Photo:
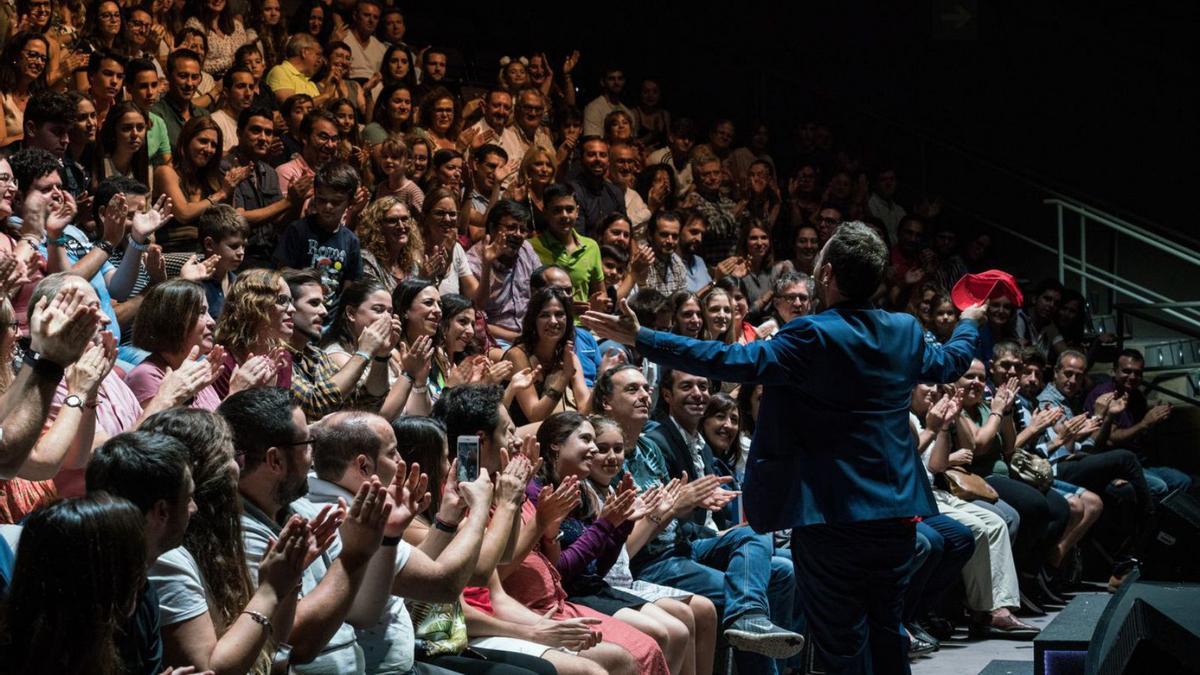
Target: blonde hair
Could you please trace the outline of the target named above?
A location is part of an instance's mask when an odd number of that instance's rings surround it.
[[[229,349],[239,358],[245,357],[251,347],[269,325],[271,308],[280,292],[279,287],[282,277],[277,271],[263,269],[253,269],[239,275],[227,295],[215,332],[215,341]],[[280,341],[276,346],[284,346]]]
[[[410,206],[395,196],[386,196],[374,201],[363,211],[358,220],[356,232],[360,240],[362,249],[372,254],[380,264],[386,266],[390,259],[390,253],[382,227],[382,222],[388,212],[396,205],[403,205],[413,219],[410,223],[409,232],[409,241],[400,255],[400,261],[405,270],[410,270],[417,265],[422,254],[424,243],[416,219],[419,215],[413,213]]]
[[[0,394],[6,392],[12,384],[15,378],[12,365],[13,352],[9,351],[8,353],[0,353]],[[16,323],[16,313],[11,303],[7,297],[0,296],[0,331],[2,337],[8,331],[10,326]],[[13,347],[16,344],[14,339]],[[0,342],[4,338],[0,337]]]

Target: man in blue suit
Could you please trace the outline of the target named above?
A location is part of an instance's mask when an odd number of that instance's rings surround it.
[[[908,673],[907,639],[901,630],[903,593],[913,566],[915,517],[938,513],[907,422],[910,392],[919,381],[946,383],[956,380],[970,365],[984,311],[982,304],[968,309],[946,345],[927,344],[917,319],[872,308],[870,301],[883,282],[888,264],[888,250],[877,234],[861,222],[842,224],[818,255],[814,276],[823,312],[790,320],[771,340],[739,345],[697,340],[641,328],[622,302],[623,317],[587,312],[582,320],[597,336],[636,346],[644,356],[669,367],[722,380],[764,384],[760,412],[743,483],[746,516],[755,530],[762,532],[791,528],[798,591],[818,657],[831,673]]]

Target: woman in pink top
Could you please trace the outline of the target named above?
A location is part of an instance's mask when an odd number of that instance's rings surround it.
[[[126,383],[143,406],[155,397],[168,370],[178,369],[186,361],[202,358],[224,359],[224,349],[214,346],[215,322],[208,313],[208,303],[203,289],[196,283],[184,280],[173,280],[153,286],[146,295],[134,321],[132,339],[134,345],[152,353],[127,375]],[[212,384],[198,392],[191,402],[190,407],[214,412],[222,399]],[[251,368],[240,368],[234,376],[230,388],[232,392],[258,384],[252,376],[256,371]]]
[[[234,390],[232,380],[236,375],[244,373],[253,376],[254,382],[291,389],[292,362],[291,353],[285,345],[294,330],[293,317],[295,309],[289,287],[278,272],[265,269],[253,269],[240,274],[229,290],[215,330],[215,341],[224,348],[224,370],[213,386],[222,399]]]

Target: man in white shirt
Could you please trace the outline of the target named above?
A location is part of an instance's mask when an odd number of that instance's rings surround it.
[[[897,241],[897,234],[899,222],[906,214],[906,210],[894,200],[897,184],[896,172],[893,168],[887,167],[879,171],[876,176],[876,186],[868,201],[868,209],[871,215],[881,220],[887,229],[891,241]]]
[[[351,51],[351,62],[349,78],[363,84],[371,78],[379,73],[387,46],[374,36],[382,12],[379,0],[358,0],[353,15],[353,25],[345,40]]]
[[[634,187],[635,182],[642,168],[639,150],[625,141],[616,141],[609,147],[609,179],[619,188],[623,190],[626,212],[632,225],[636,228],[649,220],[652,214],[650,209]]]
[[[635,137],[637,132],[637,126],[636,117],[631,109],[623,104],[620,99],[626,81],[623,72],[620,68],[611,66],[604,69],[600,82],[602,94],[588,103],[584,110],[584,126],[583,135],[604,136],[604,120],[607,115],[614,110],[620,109],[628,113],[633,123]]]
[[[223,154],[228,154],[238,143],[237,121],[240,113],[252,104],[258,92],[258,86],[251,71],[236,65],[225,74],[223,84],[225,94],[222,108],[211,115],[211,119],[217,124],[221,132],[222,150]]]
[[[507,90],[494,89],[486,95],[483,118],[462,132],[461,140],[471,148],[470,152],[472,160],[478,160],[475,156],[483,146],[490,144],[498,146],[504,150],[506,155],[505,162],[500,168],[498,174],[506,187],[509,180],[515,177],[524,153],[524,146],[517,133],[509,124],[513,109],[513,97]]]
[[[696,126],[693,120],[685,117],[672,120],[667,136],[668,142],[667,146],[651,153],[647,159],[647,164],[667,164],[675,171],[677,191],[676,196],[682,198],[689,192],[693,184],[693,178],[690,161],[690,152],[693,146],[696,132]]]

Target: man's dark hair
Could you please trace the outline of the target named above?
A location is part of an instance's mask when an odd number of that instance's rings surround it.
[[[342,161],[332,161],[326,163],[317,170],[314,181],[314,190],[320,190],[326,188],[334,190],[348,198],[353,198],[359,187],[360,181],[358,171],[349,164]]]
[[[573,187],[569,184],[555,183],[546,187],[544,191],[543,202],[547,208],[554,201],[566,197],[570,197],[578,201]]]
[[[259,117],[270,120],[274,129],[274,116],[271,110],[262,105],[252,105],[240,112],[237,121],[237,130],[240,132],[246,128],[251,118],[255,117]]]
[[[13,173],[13,178],[22,191],[29,189],[34,181],[60,170],[61,162],[53,154],[46,150],[39,148],[24,148],[10,156],[9,160]]]
[[[129,500],[145,514],[158,502],[164,500],[173,506],[177,503],[184,484],[184,476],[189,467],[187,449],[180,441],[168,435],[149,432],[135,431],[121,433],[108,439],[102,446],[94,451],[86,470],[86,486],[89,493],[103,491]]]
[[[316,121],[321,120],[327,121],[337,129],[338,123],[335,114],[324,108],[315,108],[307,113],[301,122],[299,130],[299,136],[301,140],[306,142],[311,133]]]
[[[353,411],[338,415],[311,428],[313,467],[318,477],[324,480],[335,482],[340,479],[354,458],[361,454],[371,458],[373,462],[377,461],[383,444],[379,436],[367,422],[374,416],[364,411]]]
[[[474,435],[478,432],[483,432],[487,437],[492,434],[500,422],[499,409],[502,404],[503,390],[499,385],[470,384],[446,389],[433,407],[432,417],[441,421],[445,426],[448,439],[455,439],[459,436]]]
[[[693,119],[686,117],[680,117],[672,120],[668,130],[669,135],[679,138],[683,137],[695,139],[697,131],[697,124]]]
[[[841,224],[831,237],[820,262],[830,264],[840,293],[852,302],[865,302],[873,296],[883,281],[889,262],[887,246],[872,228],[858,221]]]
[[[1145,364],[1145,358],[1142,352],[1139,350],[1131,348],[1123,348],[1117,355],[1113,362],[1114,371],[1120,358],[1128,358],[1139,363]]]
[[[110,60],[120,65],[123,73],[128,63],[128,59],[124,56],[116,52],[102,49],[91,54],[86,71],[89,79],[93,78],[100,71],[103,61]]]
[[[258,387],[233,393],[221,403],[216,411],[229,423],[233,435],[235,452],[244,457],[242,468],[243,473],[253,471],[265,458],[266,450],[275,444],[296,442],[297,431],[293,423],[292,412],[298,405],[288,389],[276,387]]]
[[[995,343],[993,347],[992,354],[993,360],[998,360],[1001,356],[1010,355],[1020,359],[1021,357],[1021,348],[1019,344],[1010,340],[1002,340]]]
[[[1026,347],[1021,350],[1020,355],[1023,367],[1035,366],[1040,370],[1045,371],[1048,365],[1047,357],[1040,351],[1033,347]]]
[[[532,271],[530,281],[530,294],[549,286],[544,273],[551,269],[556,269],[569,276],[569,271],[564,267],[557,265],[541,265]]]
[[[138,58],[130,60],[126,66],[125,79],[126,86],[133,82],[137,75],[142,72],[153,71],[157,75],[157,69],[152,61],[148,59]]]
[[[27,102],[24,114],[25,122],[32,123],[35,128],[48,123],[65,124],[69,125],[75,123],[77,116],[77,107],[67,94],[51,90],[44,90],[33,94]]]
[[[144,183],[128,176],[117,174],[119,175],[110,176],[101,181],[97,187],[92,206],[92,216],[100,223],[100,215],[102,211],[117,194],[123,193],[129,196],[149,195],[150,190]]]
[[[307,284],[315,284],[323,288],[321,277],[314,269],[289,269],[281,273],[285,282],[289,286],[289,290],[294,298],[298,297],[300,289]]]
[[[659,210],[652,215],[646,225],[647,229],[647,236],[651,237],[656,234],[660,222],[664,220],[673,221],[679,223],[681,231],[684,223],[679,212],[671,210]]]
[[[1065,286],[1056,279],[1048,277],[1038,282],[1034,287],[1032,293],[1029,295],[1031,302],[1035,302],[1042,294],[1049,290],[1055,291],[1062,295],[1066,290]]]
[[[198,65],[202,64],[202,60],[199,54],[192,50],[188,49],[177,49],[168,55],[167,66],[167,72],[168,76],[172,75],[178,67],[178,63],[183,60],[190,60],[195,61]]]
[[[583,136],[578,140],[577,147],[582,150],[585,147],[587,143],[596,142],[604,143],[607,147],[608,143],[607,141],[603,136],[592,134]]]
[[[503,217],[513,217],[528,227],[531,222],[531,215],[527,207],[520,203],[508,198],[502,198],[489,211],[487,215],[486,228],[488,233],[494,233]]]
[[[500,157],[502,162],[508,162],[508,153],[499,145],[488,143],[473,151],[473,156],[476,162],[480,162],[485,161],[490,155],[496,155]]]
[[[604,371],[596,380],[593,390],[592,407],[596,414],[604,414],[604,404],[610,402],[615,391],[612,378],[618,373],[629,370],[641,371],[640,367],[629,363],[623,363]]]
[[[226,72],[222,80],[223,88],[228,91],[233,85],[233,76],[240,73],[250,75],[253,81],[253,75],[250,70],[243,66],[239,65],[235,65]]]
[[[662,293],[652,288],[640,288],[637,293],[628,302],[629,307],[634,313],[641,325],[648,326],[654,326],[657,315],[668,302],[668,298]]]
[[[614,260],[622,267],[628,266],[629,261],[629,257],[626,252],[611,245],[602,245],[600,248],[600,254],[602,259],[607,258]]]

